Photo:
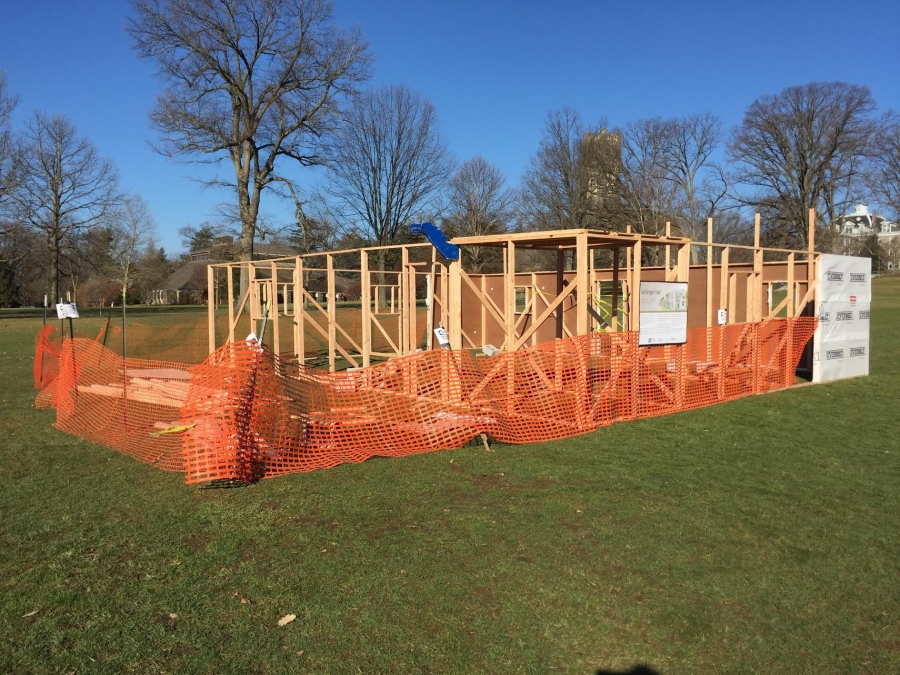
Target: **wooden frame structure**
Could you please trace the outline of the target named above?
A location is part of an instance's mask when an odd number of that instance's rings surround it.
[[[469,274],[460,260],[443,260],[429,243],[345,250],[262,261],[211,264],[208,269],[209,303],[209,350],[243,337],[242,331],[257,332],[265,305],[269,303],[271,331],[266,334],[274,351],[308,365],[313,351],[327,358],[328,368],[365,367],[376,361],[434,348],[433,329],[442,324],[448,331],[451,349],[479,349],[490,343],[507,352],[548,340],[598,331],[640,330],[640,281],[689,281],[689,327],[718,325],[718,310],[725,310],[728,323],[754,323],[777,317],[814,313],[816,308],[819,253],[815,252],[815,215],[810,210],[806,251],[760,247],[760,216],[756,215],[753,246],[713,242],[713,219],[709,219],[705,242],[672,236],[668,224],[665,236],[577,229],[453,238],[457,246],[497,247],[503,251],[503,272],[495,274]],[[517,272],[517,255],[526,250],[555,252],[555,269],[538,272]],[[341,306],[336,288],[338,274],[356,282],[356,292]],[[605,316],[601,300],[603,287],[610,289]],[[237,291],[242,268],[246,282],[243,294]],[[775,301],[775,285],[784,289],[784,297]],[[612,263],[601,268],[600,255]],[[312,290],[314,276],[321,290]],[[692,255],[704,262],[691,264]],[[311,350],[311,340],[320,346]]]

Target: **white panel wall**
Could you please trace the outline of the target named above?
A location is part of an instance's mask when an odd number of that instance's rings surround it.
[[[869,374],[869,336],[871,296],[871,259],[867,258],[822,254],[819,266],[819,324],[814,337],[813,358],[813,382],[822,382],[865,375]]]

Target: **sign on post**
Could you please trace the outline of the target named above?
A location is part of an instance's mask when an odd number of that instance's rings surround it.
[[[441,325],[436,329],[434,330],[434,334],[438,341],[439,345],[441,349],[450,349],[450,343],[449,336],[445,328]]]
[[[58,303],[56,306],[57,315],[59,319],[74,318],[79,318],[78,310],[75,303]]]
[[[686,343],[687,330],[687,312],[688,284],[684,282],[664,282],[642,281],[640,285],[640,313],[639,346],[673,345]]]

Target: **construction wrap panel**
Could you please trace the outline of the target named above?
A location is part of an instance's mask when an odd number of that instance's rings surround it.
[[[42,385],[55,391],[51,405],[57,409],[57,427],[168,470],[185,471],[188,483],[219,481],[245,483],[272,476],[360,462],[374,456],[395,457],[462,446],[481,433],[503,443],[518,444],[577,436],[617,421],[668,414],[790,386],[800,354],[817,326],[814,316],[689,330],[685,345],[639,347],[637,333],[598,333],[559,340],[486,358],[468,351],[432,350],[357,369],[331,373],[299,366],[250,341],[225,345],[199,365],[132,359],[124,361],[95,340],[63,340],[56,366],[59,377]],[[46,369],[49,350],[39,337],[35,363]]]

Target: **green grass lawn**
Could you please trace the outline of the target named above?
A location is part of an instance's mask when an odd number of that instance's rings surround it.
[[[662,674],[719,673],[899,673],[900,661],[900,277],[875,280],[871,377],[775,393],[677,415],[616,425],[580,438],[527,446],[470,447],[267,480],[248,488],[212,490],[185,486],[182,478],[53,430],[54,412],[34,410],[30,376],[33,338],[41,319],[0,319],[0,673],[585,673],[628,670],[641,663]],[[289,613],[297,620],[280,628],[276,622]]]

